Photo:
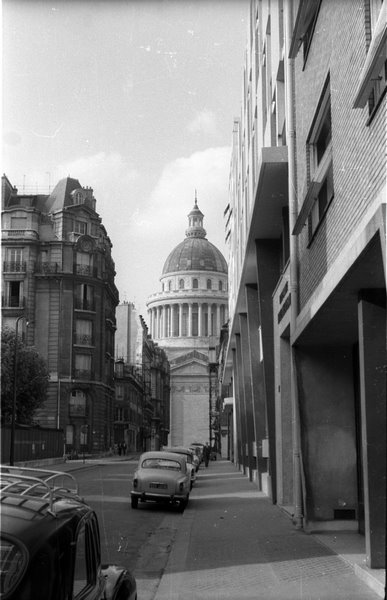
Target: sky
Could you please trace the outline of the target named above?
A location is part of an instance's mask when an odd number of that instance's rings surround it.
[[[112,252],[120,301],[132,301],[148,323],[146,301],[150,294],[161,291],[160,277],[164,263],[172,249],[184,239],[188,221],[187,216],[194,204],[195,190],[209,240],[228,258],[224,240],[224,210],[227,204],[233,121],[241,111],[244,56],[246,48],[249,0],[2,0],[3,34],[2,171],[21,193],[48,193],[61,178],[69,176],[79,180],[82,187],[93,187],[96,207],[113,245]]]

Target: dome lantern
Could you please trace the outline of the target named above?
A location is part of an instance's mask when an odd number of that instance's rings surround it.
[[[198,207],[197,202],[197,191],[195,188],[195,203],[193,208],[188,215],[188,227],[186,231],[186,237],[194,237],[205,238],[206,232],[203,226],[203,220],[204,216]]]

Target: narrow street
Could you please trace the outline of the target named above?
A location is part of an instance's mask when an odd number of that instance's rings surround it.
[[[125,565],[133,571],[137,582],[139,600],[223,600],[228,598],[237,600],[373,600],[384,598],[385,570],[370,570],[365,565],[365,543],[363,537],[353,532],[309,534],[295,528],[290,518],[264,495],[229,460],[211,461],[207,470],[202,464],[187,509],[181,514],[171,507],[160,506],[149,503],[142,505],[135,511],[130,508],[129,488],[136,462],[135,458],[112,458],[82,461],[72,461],[53,467],[58,470],[72,471],[79,482],[86,500],[96,511],[99,517],[104,561]]]

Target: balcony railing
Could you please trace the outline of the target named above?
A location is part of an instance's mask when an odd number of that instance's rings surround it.
[[[93,377],[92,371],[89,369],[74,369],[74,374],[76,379],[92,379]]]
[[[20,297],[14,296],[16,297],[10,297],[2,296],[2,307],[5,308],[24,308],[25,306],[25,299],[24,297]]]
[[[92,346],[93,344],[93,336],[91,335],[85,334],[75,333],[74,339],[74,343],[78,345],[88,346]]]
[[[76,310],[95,311],[95,304],[94,300],[89,300],[82,298],[78,298],[76,297],[74,301],[74,305]]]
[[[29,239],[39,239],[39,235],[36,230],[28,229],[2,229],[2,239],[10,239],[15,238],[22,239],[20,238]]]
[[[4,261],[3,264],[3,271],[4,273],[17,272],[26,272],[26,262],[22,261]]]
[[[61,266],[59,263],[53,262],[41,262],[36,264],[35,269],[35,273],[44,274],[55,274],[59,272],[61,272]]]
[[[96,267],[93,267],[89,265],[76,264],[75,267],[75,274],[90,277],[97,277],[98,271]]]

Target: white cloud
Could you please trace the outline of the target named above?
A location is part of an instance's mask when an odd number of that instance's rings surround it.
[[[196,116],[187,126],[188,131],[193,134],[203,134],[212,135],[216,134],[217,129],[216,116],[212,111],[208,110],[204,110],[196,115]]]
[[[197,152],[188,157],[181,157],[166,165],[156,186],[151,195],[149,204],[141,214],[141,229],[146,228],[150,235],[155,235],[163,232],[167,233],[169,244],[171,239],[184,239],[185,229],[188,223],[187,215],[194,205],[195,191],[197,189],[198,204],[205,216],[204,225],[207,230],[209,239],[215,243],[222,244],[224,236],[224,228],[222,220],[223,211],[228,201],[228,181],[231,147],[219,147]],[[136,228],[136,223],[132,222],[132,227]]]
[[[207,238],[225,254],[223,212],[228,200],[228,182],[231,147],[217,147],[197,152],[187,157],[181,157],[166,165],[148,201],[142,208],[138,208],[125,223],[125,237],[120,241],[121,236],[116,229],[113,237],[114,257],[116,264],[118,286],[122,294],[131,299],[140,306],[142,314],[146,316],[145,302],[149,295],[160,290],[159,280],[165,260],[176,245],[184,240],[188,221],[187,216],[194,204],[195,188],[197,191],[198,205],[204,216],[204,226],[207,232]]]

